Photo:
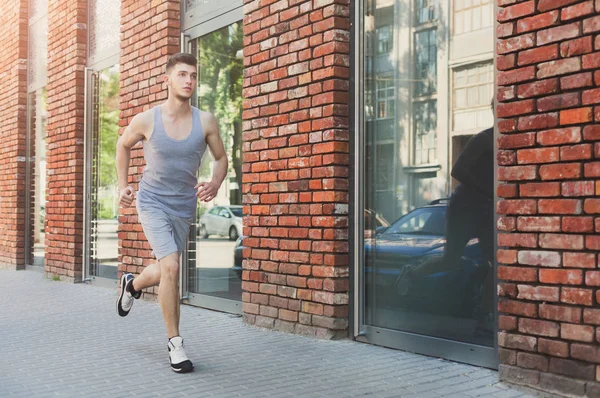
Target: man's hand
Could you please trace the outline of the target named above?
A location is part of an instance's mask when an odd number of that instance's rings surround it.
[[[128,186],[124,189],[120,190],[120,194],[119,203],[121,206],[126,207],[130,206],[134,198],[134,189],[130,186]]]
[[[198,190],[196,195],[200,201],[208,202],[215,198],[217,194],[219,188],[219,184],[217,184],[211,181],[212,182],[201,182],[194,187]]]

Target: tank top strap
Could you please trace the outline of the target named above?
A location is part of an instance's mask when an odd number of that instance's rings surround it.
[[[196,130],[198,129],[200,124],[199,119],[199,112],[197,108],[193,107],[192,108],[192,123],[191,134],[195,135],[196,134]]]
[[[161,134],[162,136],[162,132],[164,132],[164,127],[162,121],[161,113],[160,110],[160,106],[156,106],[153,108],[154,112],[154,126],[152,136],[155,136],[158,132],[160,136]]]

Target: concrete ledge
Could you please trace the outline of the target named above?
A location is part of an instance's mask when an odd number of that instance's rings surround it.
[[[0,264],[0,270],[9,270],[14,271],[19,270],[25,270],[25,265],[9,264]]]
[[[542,372],[520,368],[515,366],[504,365],[500,365],[499,370],[499,379],[500,381],[533,389],[541,394],[542,397],[577,397],[600,398],[600,383],[590,381],[567,377],[553,373]]]
[[[274,330],[286,333],[295,334],[326,340],[338,340],[348,338],[348,333],[347,329],[341,330],[334,330],[311,325],[307,325],[299,323],[286,321],[265,316],[249,314],[244,314],[243,319],[244,323],[261,328],[266,329]]]

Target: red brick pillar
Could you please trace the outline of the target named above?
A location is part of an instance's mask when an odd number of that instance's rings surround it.
[[[348,334],[348,184],[349,134],[348,130],[349,76],[349,3],[345,0],[319,0],[311,1],[289,0],[246,0],[244,23],[244,60],[245,64],[243,128],[243,188],[245,209],[244,245],[243,298],[244,320],[251,324],[291,332],[327,338]]]
[[[47,101],[48,120],[47,129],[47,177],[48,189],[46,209],[46,272],[53,275],[61,275],[74,280],[80,280],[82,270],[83,232],[84,118],[84,77],[87,53],[87,0],[72,1],[49,1],[48,16],[48,68]]]
[[[600,396],[600,333],[600,274],[596,253],[600,247],[600,199],[600,128],[596,123],[600,123],[600,1],[554,0],[521,1],[499,0],[497,56],[499,153],[498,224],[499,332],[500,377],[504,380],[564,394]]]
[[[120,119],[121,133],[135,115],[167,100],[167,89],[158,78],[165,73],[166,62],[170,56],[180,51],[180,2],[169,0],[154,2],[141,2],[134,0],[123,0],[121,4],[121,46],[120,63],[121,67],[120,110]],[[119,218],[119,270],[138,274],[148,265],[155,261],[138,220],[135,205],[125,209],[121,208]],[[139,143],[132,152],[129,173],[129,182],[137,191],[145,163],[143,157],[142,147]],[[157,294],[157,288],[152,288],[148,290]]]
[[[25,202],[26,188],[25,184],[26,154],[27,57],[28,9],[28,0],[7,0],[0,7],[0,42],[2,46],[0,50],[0,79],[1,83],[0,96],[0,237],[0,268],[23,269],[25,264]]]

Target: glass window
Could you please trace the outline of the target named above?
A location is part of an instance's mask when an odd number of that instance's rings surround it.
[[[493,26],[493,4],[491,0],[458,0],[454,2],[454,8],[453,12],[454,16],[453,33],[454,35],[458,35],[491,27]]]
[[[28,147],[30,163],[29,175],[30,179],[28,206],[34,212],[30,216],[30,221],[34,225],[28,229],[29,239],[29,246],[26,253],[28,258],[26,260],[28,265],[44,266],[45,250],[45,232],[47,183],[46,157],[47,115],[46,102],[47,94],[46,89],[44,88],[29,93],[28,112],[29,124],[28,129]]]
[[[416,79],[415,90],[417,95],[422,95],[434,93],[437,88],[437,54],[436,29],[430,29],[415,33],[415,71]]]
[[[416,23],[421,24],[432,21],[436,18],[436,0],[416,0]]]
[[[453,71],[453,131],[467,131],[475,129],[480,129],[489,127],[493,122],[493,116],[490,105],[493,95],[494,85],[493,64],[490,62],[471,65]]]
[[[243,217],[243,208],[239,207],[234,207],[230,208],[230,210],[236,218],[237,217]]]
[[[213,113],[217,121],[230,166],[226,177],[214,200],[209,204],[199,203],[197,218],[192,228],[192,239],[188,242],[187,257],[188,277],[187,288],[192,298],[196,295],[203,296],[198,303],[205,306],[207,302],[218,303],[211,307],[228,312],[239,311],[239,305],[232,306],[229,301],[241,302],[242,288],[242,240],[238,239],[243,234],[242,222],[231,214],[241,214],[242,160],[242,89],[244,77],[243,50],[243,24],[239,21],[223,27],[193,40],[191,49],[197,54],[198,64],[197,105],[199,109]],[[199,181],[209,181],[212,175],[212,162],[209,156],[205,156],[199,171]],[[202,4],[202,1],[190,1],[186,4]]]
[[[453,9],[447,0],[363,0],[367,33],[363,38],[371,43],[374,55],[364,57],[363,78],[358,78],[359,92],[364,94],[359,148],[364,154],[359,160],[361,169],[359,214],[364,214],[364,256],[361,260],[361,324],[386,330],[381,334],[367,333],[366,339],[386,345],[394,345],[395,330],[399,349],[404,332],[486,347],[494,347],[494,324],[493,245],[494,221],[493,193],[494,173],[493,139],[479,137],[485,156],[459,156],[473,146],[453,144],[453,121],[458,113],[481,109],[488,111],[493,87],[493,66],[488,54],[493,54],[493,40],[489,40],[490,46],[472,55],[487,61],[455,69],[449,65],[464,64],[464,59],[454,59],[449,47],[451,18],[464,18],[471,26],[482,27],[486,21],[473,21],[472,12],[481,8],[489,0],[456,0],[456,9],[466,10],[458,15],[445,15],[435,10]],[[481,130],[468,133],[490,135],[482,131],[493,125],[493,119],[478,119],[475,124]],[[464,169],[477,175],[475,184],[464,177]],[[453,186],[452,171],[467,185]],[[394,56],[376,56],[390,50]]]
[[[446,207],[443,207],[428,207],[420,208],[408,214],[389,227],[384,233],[385,235],[402,234],[410,234],[427,235],[444,236],[445,226],[445,213]]]
[[[387,25],[376,29],[377,34],[378,46],[378,54],[383,54],[388,53],[392,51],[391,30],[391,25]]]
[[[219,211],[219,216],[226,218],[231,218],[231,215],[229,211],[225,208],[221,208],[220,213]]]
[[[437,160],[436,147],[437,136],[436,132],[437,128],[437,101],[426,101],[424,102],[416,102],[414,105],[414,111],[415,151],[415,157],[414,162],[416,165],[433,163]]]
[[[121,0],[90,0],[89,37],[89,56],[92,63],[103,60],[111,56],[118,55],[120,50],[120,20]]]
[[[376,92],[377,98],[377,119],[385,119],[394,117],[395,113],[395,86],[394,82],[393,77],[380,77],[376,82],[377,88]]]
[[[29,89],[36,89],[46,84],[47,76],[47,57],[48,49],[47,45],[48,33],[48,20],[47,15],[43,15],[42,17],[29,25],[29,35],[30,41],[29,45],[28,80]]]

